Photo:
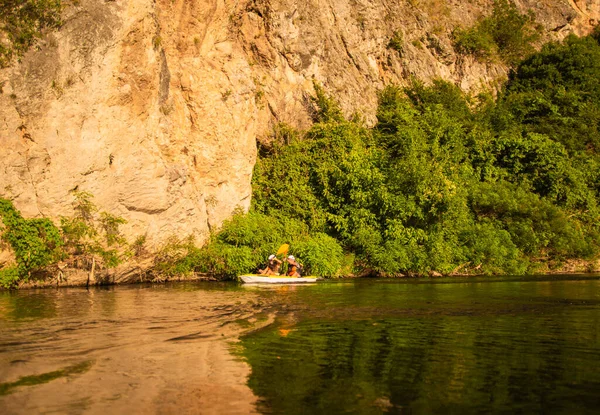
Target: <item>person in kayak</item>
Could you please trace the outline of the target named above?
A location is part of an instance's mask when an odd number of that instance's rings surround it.
[[[296,261],[295,257],[293,255],[289,255],[287,258],[288,268],[287,273],[286,275],[290,277],[301,277],[301,275],[302,265]]]
[[[279,270],[282,263],[282,261],[277,258],[276,255],[273,254],[268,257],[268,261],[267,266],[266,268],[258,271],[259,274],[264,275],[279,275]]]

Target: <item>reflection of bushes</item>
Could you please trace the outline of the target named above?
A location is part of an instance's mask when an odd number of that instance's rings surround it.
[[[527,14],[521,14],[515,5],[508,0],[495,0],[492,15],[480,21],[476,26],[466,29],[457,29],[454,33],[454,41],[456,49],[459,53],[470,54],[483,59],[489,59],[497,55],[508,65],[516,65],[520,60],[534,51],[533,45],[539,38],[540,30],[531,12]]]

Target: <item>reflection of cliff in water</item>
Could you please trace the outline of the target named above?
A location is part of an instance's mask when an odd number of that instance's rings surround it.
[[[178,284],[164,287],[145,287],[87,290],[82,289],[25,291],[14,293],[0,292],[0,392],[0,405],[7,414],[53,412],[68,413],[174,413],[179,411],[197,413],[199,407],[205,413],[253,413],[256,398],[245,383],[249,373],[249,366],[230,355],[228,343],[249,326],[266,322],[266,316],[257,320],[256,296],[245,292],[241,298],[239,288],[233,285]]]

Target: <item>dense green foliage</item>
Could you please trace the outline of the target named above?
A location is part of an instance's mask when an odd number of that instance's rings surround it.
[[[61,0],[3,0],[0,3],[0,68],[8,65],[15,56],[19,57],[41,36],[42,32],[45,28],[56,28],[60,26],[61,22]]]
[[[534,55],[523,61],[511,76],[499,103],[500,110],[494,121],[504,129],[512,123],[527,131],[540,133],[561,144],[575,156],[581,156],[588,149],[596,153],[600,150],[600,48],[598,30],[595,36],[580,38],[571,35],[562,43],[551,43],[544,46],[541,52]],[[584,164],[594,162],[585,157],[578,162]]]
[[[24,219],[9,200],[0,198],[0,218],[4,226],[0,226],[0,233],[3,241],[9,245],[15,256],[17,266],[0,268],[0,287],[12,288],[21,281],[27,281],[33,273],[45,270],[48,266],[68,257],[85,259],[87,263],[93,260],[97,261],[99,266],[113,267],[119,264],[124,256],[132,255],[119,231],[119,225],[126,223],[124,219],[106,212],[95,215],[97,210],[92,201],[92,194],[85,192],[75,192],[73,205],[75,213],[72,217],[62,217],[60,229],[50,220],[46,218]]]
[[[471,54],[481,59],[491,59],[498,56],[508,65],[515,65],[522,59],[534,51],[533,44],[539,40],[539,30],[532,13],[521,14],[514,3],[509,0],[495,0],[492,14],[473,27],[466,29],[458,29],[453,33],[455,46],[458,52],[465,54]]]
[[[59,231],[49,219],[24,219],[9,200],[0,198],[0,216],[3,225],[2,240],[10,245],[17,261],[16,268],[0,269],[0,286],[12,286],[21,278],[27,278],[34,272],[60,259],[62,255],[62,240]]]
[[[562,44],[552,44],[520,65],[502,92],[497,104],[489,99],[472,99],[452,85],[439,80],[429,87],[416,83],[407,89],[388,87],[381,93],[376,127],[369,129],[356,120],[346,121],[335,103],[317,87],[316,125],[304,133],[281,127],[270,144],[261,148],[254,176],[254,210],[278,221],[291,218],[305,223],[310,234],[324,233],[337,239],[346,251],[356,255],[356,269],[386,275],[465,272],[502,273],[522,273],[534,270],[538,262],[557,264],[568,258],[590,258],[598,251],[598,206],[600,161],[594,147],[599,122],[589,114],[598,114],[598,51],[600,47],[595,36],[583,39],[569,38]],[[531,96],[548,97],[553,113],[538,113],[526,99]]]
[[[345,258],[342,248],[334,238],[321,233],[310,235],[307,226],[298,220],[292,219],[270,217],[255,211],[245,215],[240,213],[224,223],[220,232],[213,235],[210,242],[204,248],[196,248],[192,241],[172,241],[166,245],[158,255],[156,268],[162,275],[171,276],[193,272],[207,273],[214,276],[232,278],[264,267],[268,256],[277,252],[279,247],[285,242],[291,243],[290,253],[300,257],[306,273],[327,276],[338,276]],[[282,271],[286,270],[284,263]]]

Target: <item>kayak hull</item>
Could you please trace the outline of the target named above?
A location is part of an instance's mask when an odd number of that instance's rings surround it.
[[[267,284],[291,284],[310,283],[314,283],[319,279],[316,277],[303,277],[295,278],[297,277],[275,276],[253,275],[243,275],[239,277],[241,281],[247,284],[254,284],[258,283]]]

